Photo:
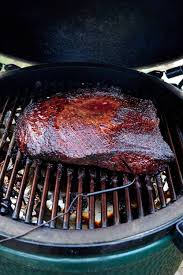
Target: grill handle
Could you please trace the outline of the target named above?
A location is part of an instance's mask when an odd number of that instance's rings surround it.
[[[6,64],[0,63],[0,71],[4,69],[4,71],[9,71],[18,69],[22,68],[14,64]]]
[[[182,254],[183,252],[183,219],[179,221],[176,225],[176,229],[174,234],[174,238],[173,239],[174,243],[178,249],[179,249]]]

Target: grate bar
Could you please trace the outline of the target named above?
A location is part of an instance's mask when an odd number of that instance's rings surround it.
[[[6,193],[5,198],[7,200],[9,200],[12,192],[15,181],[17,174],[18,167],[21,157],[21,153],[22,152],[18,151],[15,162],[12,172],[9,183]]]
[[[70,200],[71,186],[72,179],[73,175],[73,171],[70,169],[68,169],[67,172],[67,185],[66,196],[65,209],[69,209],[68,208],[70,204]],[[69,213],[65,215],[64,218],[63,225],[63,229],[68,229],[69,227]]]
[[[163,208],[166,207],[166,202],[163,190],[163,186],[160,174],[158,174],[157,176],[156,174],[156,179],[157,183],[158,191],[161,204],[162,209]]]
[[[46,201],[48,192],[49,184],[50,173],[53,166],[54,165],[49,163],[46,170],[45,182],[44,183],[42,195],[40,209],[38,220],[38,225],[42,224],[43,222],[44,212],[45,214]]]
[[[15,139],[15,134],[13,134],[11,141],[9,145],[8,149],[3,165],[0,175],[0,184],[1,188],[4,182],[4,179],[8,166],[11,156],[11,153],[14,145]]]
[[[166,170],[168,179],[168,185],[170,190],[172,201],[176,201],[177,197],[176,199],[176,193],[174,187],[172,178],[170,170],[170,169],[169,165]]]
[[[5,143],[6,139],[8,136],[9,130],[12,124],[13,119],[16,111],[16,108],[18,99],[16,96],[14,103],[14,104],[11,110],[11,114],[9,118],[8,119],[7,124],[6,126],[0,142],[0,150],[2,149]]]
[[[101,196],[101,206],[102,222],[102,228],[108,227],[107,226],[107,200],[106,195],[107,197],[106,193],[103,193]],[[106,173],[105,175],[102,171],[100,175],[101,186],[101,190],[105,190],[106,188],[106,180],[107,178]]]
[[[129,188],[125,188],[125,200],[126,208],[127,216],[127,220],[128,222],[132,220],[131,205],[129,190]],[[124,184],[124,185],[128,184],[128,179],[126,175],[124,175],[124,180],[123,178]]]
[[[26,186],[27,180],[27,176],[28,178],[31,162],[28,158],[26,161],[26,163],[24,173],[22,179],[19,193],[16,204],[14,211],[12,215],[13,220],[14,219],[18,219],[19,218],[19,214],[21,209],[23,198],[24,193]]]
[[[180,146],[182,154],[183,152],[183,133],[180,128],[176,125],[176,131],[178,139]]]
[[[77,212],[76,221],[76,229],[78,230],[82,229],[82,197],[80,197],[82,196],[78,197],[77,207],[76,214]],[[83,169],[79,169],[78,174],[78,194],[82,193],[82,187],[83,183],[84,171]]]
[[[89,229],[94,229],[95,225],[95,198],[94,196],[90,196],[89,199]],[[95,182],[94,182],[96,178],[96,172],[94,170],[90,170],[89,172],[90,176],[90,192],[92,192],[92,194],[95,190]]]
[[[135,185],[137,197],[138,210],[138,214],[139,218],[140,218],[144,216],[144,212],[142,202],[141,188],[141,184],[140,181],[139,176],[137,176],[135,181]]]
[[[147,192],[148,190],[149,204],[149,210],[150,214],[154,213],[155,211],[155,207],[153,197],[153,189],[150,177],[148,175],[145,177]]]
[[[180,181],[180,183],[183,189],[183,179],[179,163],[178,161],[176,152],[174,144],[172,138],[170,130],[168,126],[168,124],[166,119],[164,116],[163,120],[166,128],[166,130],[168,137],[171,148],[173,150],[175,157],[176,166],[178,173]]]
[[[57,169],[56,179],[54,192],[53,203],[51,218],[52,219],[57,215],[58,207],[59,196],[60,188],[60,183],[62,175],[62,165],[60,164],[58,164]],[[50,228],[55,228],[56,226],[56,220],[52,220],[50,223]]]
[[[3,109],[0,115],[0,125],[1,125],[4,119],[5,115],[7,111],[7,107],[10,100],[10,98],[8,97],[3,107]]]
[[[35,164],[35,168],[33,181],[32,185],[31,192],[28,205],[27,210],[26,216],[25,219],[25,223],[31,223],[32,218],[32,214],[33,210],[34,202],[36,192],[38,177],[40,169],[41,162],[38,160],[33,164]]]
[[[114,220],[114,224],[117,224],[115,225],[119,224],[119,219],[120,221],[119,214],[119,202],[118,193],[119,192],[115,191],[113,193],[113,206]],[[117,176],[113,176],[112,179],[112,183],[114,188],[117,187]]]

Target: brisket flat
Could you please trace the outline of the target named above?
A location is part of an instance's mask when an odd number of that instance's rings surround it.
[[[156,109],[152,102],[153,101],[136,98],[122,94],[119,89],[102,89],[93,88],[89,89],[79,89],[74,92],[56,96],[34,103],[28,105],[19,119],[16,128],[16,138],[20,151],[34,158],[38,158],[50,161],[60,161],[64,163],[98,166],[112,170],[142,174],[146,173],[151,174],[163,170],[167,162],[174,160],[174,155],[166,142],[164,141],[159,128],[159,122]]]

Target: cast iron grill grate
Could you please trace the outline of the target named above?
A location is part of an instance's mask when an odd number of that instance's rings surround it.
[[[31,224],[41,224],[45,221],[49,220],[69,207],[70,203],[77,193],[85,193],[103,190],[114,187],[124,185],[133,179],[133,175],[119,173],[115,173],[93,167],[82,167],[62,165],[61,163],[49,163],[38,160],[32,160],[19,152],[15,142],[14,130],[17,119],[24,107],[32,100],[30,96],[24,99],[18,96],[15,98],[6,98],[1,99],[0,112],[0,170],[1,206],[0,211],[1,215],[9,215],[10,218]],[[175,162],[170,165],[165,171],[154,176],[138,176],[132,186],[123,190],[88,197],[87,199],[80,197],[77,200],[70,213],[61,218],[53,221],[49,224],[50,228],[71,229],[87,229],[102,228],[121,223],[125,223],[155,212],[167,206],[175,201],[180,196],[183,189],[183,180],[181,162],[183,155],[183,148],[182,133],[178,125],[172,125],[171,120],[162,116],[160,127],[166,140],[170,145],[176,156]]]

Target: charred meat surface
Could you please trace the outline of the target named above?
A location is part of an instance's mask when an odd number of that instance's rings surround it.
[[[135,174],[154,173],[163,169],[166,163],[174,159],[174,155],[166,142],[164,141],[159,128],[159,120],[157,116],[157,111],[152,101],[136,98],[122,94],[119,89],[105,89],[90,88],[86,89],[79,89],[71,93],[56,96],[34,103],[28,105],[19,119],[16,129],[16,138],[20,151],[33,157],[51,161],[59,161],[73,164],[97,166],[117,171],[129,172]]]

